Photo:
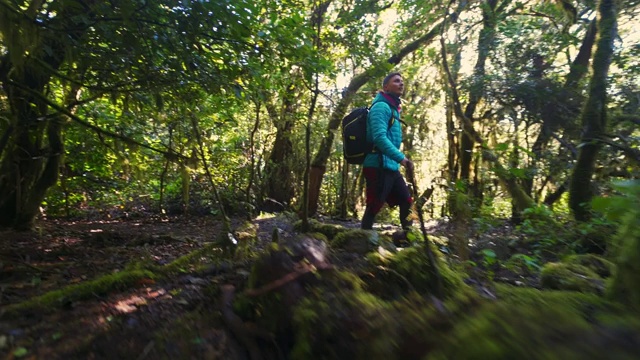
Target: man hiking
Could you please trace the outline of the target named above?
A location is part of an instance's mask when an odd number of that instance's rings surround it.
[[[379,92],[373,101],[367,120],[367,140],[375,145],[373,152],[367,155],[363,163],[363,171],[366,181],[366,207],[361,224],[361,229],[372,229],[375,218],[386,201],[391,207],[399,205],[400,221],[403,230],[408,230],[412,222],[408,219],[412,202],[412,198],[407,185],[399,170],[401,164],[409,171],[413,171],[413,163],[399,150],[402,140],[402,128],[400,118],[401,107],[400,98],[404,90],[403,78],[400,73],[395,72],[386,76],[383,81],[383,91]]]

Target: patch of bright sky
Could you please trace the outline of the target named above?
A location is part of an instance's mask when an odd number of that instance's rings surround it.
[[[384,35],[390,33],[399,21],[399,16],[396,9],[392,6],[381,13],[379,17],[374,14],[369,14],[365,15],[365,19],[369,22],[378,22],[377,30],[377,34],[383,36],[380,47],[383,50],[379,52],[386,52],[391,53],[391,48],[386,51],[387,43],[387,39]],[[350,81],[356,74],[346,71],[338,74],[336,78],[336,85],[338,89],[347,87]]]

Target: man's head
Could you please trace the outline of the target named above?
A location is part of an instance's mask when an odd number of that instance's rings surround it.
[[[386,76],[383,81],[383,91],[397,96],[401,96],[404,90],[404,85],[402,75],[398,72],[394,72]]]

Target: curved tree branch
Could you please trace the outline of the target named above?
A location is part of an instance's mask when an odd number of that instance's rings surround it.
[[[174,161],[178,159],[188,160],[188,157],[171,151],[165,151],[135,140],[123,135],[118,134],[89,123],[73,113],[62,105],[57,104],[45,96],[18,83],[12,81],[8,81],[9,84],[18,88],[38,98],[51,108],[68,117],[75,122],[85,127],[93,130],[100,134],[113,138],[121,140],[130,145],[136,145],[164,155],[166,159]]]

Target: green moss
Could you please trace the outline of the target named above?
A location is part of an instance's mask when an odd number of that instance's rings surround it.
[[[443,236],[438,236],[429,234],[428,233],[427,238],[430,242],[436,246],[449,246],[450,241],[447,237]],[[418,230],[413,230],[412,233],[416,232]]]
[[[291,354],[291,359],[347,359],[358,358],[363,346],[374,346],[370,339],[371,333],[389,329],[384,327],[384,311],[389,308],[389,304],[370,294],[360,291],[339,291],[337,292],[319,292],[303,300],[300,305],[296,307],[293,320],[296,337],[296,342]]]
[[[145,270],[128,270],[106,275],[93,280],[82,283],[70,285],[61,289],[55,290],[19,303],[10,305],[5,308],[5,316],[17,315],[21,312],[35,310],[46,311],[50,311],[75,301],[91,298],[97,295],[106,294],[112,291],[125,289],[132,286],[142,279],[154,279],[155,275],[151,271]]]
[[[284,257],[290,255],[288,249],[277,243],[270,243],[266,250],[262,252],[252,266],[247,285],[248,288],[256,288],[262,285],[264,275],[270,273],[273,269],[272,261],[273,261],[275,257]],[[277,265],[281,267],[281,264]]]
[[[587,267],[578,264],[566,263],[547,263],[542,268],[540,281],[542,287],[547,289],[576,291],[588,293],[601,293],[604,289],[604,282],[597,274]]]
[[[329,243],[329,240],[327,236],[322,233],[316,232],[311,232],[313,233],[309,233],[308,235],[315,239],[322,241],[326,243]]]
[[[387,266],[390,261],[396,252],[392,252],[387,250],[383,248],[377,251],[373,251],[366,254],[366,258],[369,264],[376,266]]]
[[[296,309],[294,318],[295,346],[292,353],[292,359],[418,359],[442,342],[447,335],[446,331],[451,328],[453,318],[450,313],[444,313],[435,307],[432,301],[414,292],[395,301],[385,301],[369,293],[357,291],[315,292],[312,296],[305,299]],[[457,309],[451,303],[446,309]],[[469,306],[459,307],[469,311]]]
[[[193,251],[176,259],[158,270],[167,275],[177,273],[186,272],[200,264],[206,264],[214,263],[222,259],[223,253],[218,244],[214,243],[209,243],[200,248]]]
[[[331,248],[340,248],[350,252],[354,252],[364,254],[376,248],[380,241],[380,236],[376,231],[356,229],[342,232],[337,234],[330,243]]]
[[[238,261],[255,258],[258,254],[255,249],[258,242],[257,228],[254,223],[249,222],[245,222],[238,227],[234,233],[234,235],[237,241],[236,248],[234,252],[234,259]]]
[[[593,254],[577,254],[568,256],[563,262],[570,264],[575,264],[587,267],[601,277],[606,278],[610,276],[614,272],[615,266],[612,262],[600,256]]]
[[[549,359],[557,357],[536,356],[551,338],[556,336],[564,341],[568,338],[577,334],[583,334],[588,328],[588,322],[552,307],[545,307],[533,310],[519,306],[508,306],[498,303],[489,305],[476,315],[459,323],[446,341],[446,345],[442,349],[430,355],[427,359]]]
[[[604,310],[604,309],[621,310],[619,306],[611,302],[600,296],[593,294],[568,291],[544,290],[539,290],[534,288],[518,287],[497,283],[495,286],[496,295],[501,302],[508,304],[528,307],[535,306],[561,306],[580,313],[595,309]]]
[[[309,232],[316,232],[324,234],[328,239],[332,239],[338,234],[342,232],[348,230],[342,226],[338,225],[330,224],[325,224],[319,221],[314,219],[310,219],[309,222],[310,227]],[[302,221],[297,221],[294,225],[294,230],[301,231]]]
[[[621,223],[616,239],[619,249],[617,259],[617,268],[614,274],[611,286],[608,290],[609,296],[630,306],[640,311],[640,218],[637,216],[639,212],[637,207],[630,213],[625,215]],[[636,206],[640,197],[640,193],[636,198]]]
[[[452,331],[448,334],[440,347],[429,355],[427,359],[589,359],[604,358],[633,359],[636,355],[637,338],[618,339],[616,333],[636,334],[639,328],[637,319],[621,318],[620,307],[594,295],[573,292],[553,291],[542,291],[497,285],[498,302],[486,303],[477,311],[457,320]]]
[[[432,294],[436,293],[437,280],[434,274],[434,269],[431,268],[427,254],[424,246],[414,246],[400,251],[394,256],[389,258],[388,267],[396,271],[407,279],[418,292]],[[456,296],[456,293],[467,287],[464,283],[460,274],[456,273],[451,269],[441,260],[435,247],[431,245],[434,254],[436,258],[436,262],[439,272],[442,277],[445,297]]]

